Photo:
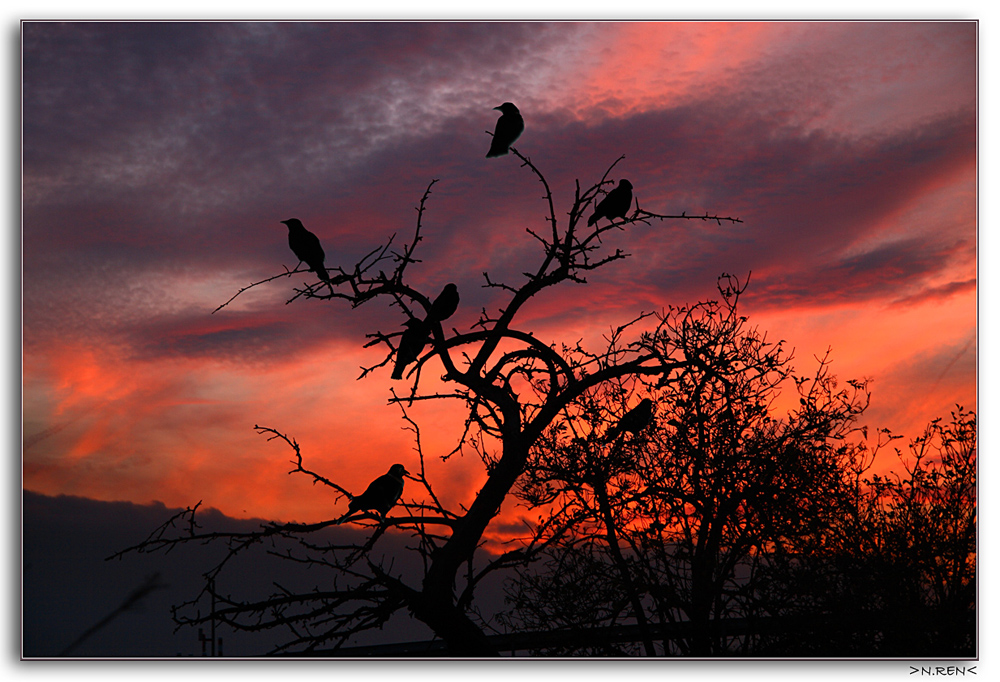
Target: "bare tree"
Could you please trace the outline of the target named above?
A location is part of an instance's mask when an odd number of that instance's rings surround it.
[[[870,402],[866,381],[837,382],[824,355],[812,376],[797,376],[779,342],[772,345],[736,311],[741,286],[723,277],[720,301],[668,312],[670,334],[683,367],[655,392],[635,382],[601,386],[576,401],[576,414],[554,424],[534,446],[532,463],[515,490],[528,507],[545,507],[550,513],[534,527],[533,543],[545,548],[540,566],[521,567],[508,587],[509,610],[501,619],[511,630],[564,631],[568,636],[554,646],[539,646],[535,654],[616,655],[945,656],[967,656],[975,654],[976,498],[976,415],[959,408],[950,421],[936,420],[898,456],[904,474],[872,475],[875,457],[899,438],[883,428],[871,435],[856,422]],[[628,439],[610,440],[605,436],[642,394],[656,396],[655,423]],[[596,645],[584,633],[597,626],[610,633],[623,624],[634,626],[639,633],[633,645]],[[797,403],[781,417],[775,407],[783,384],[794,385]]]
[[[820,358],[812,376],[796,376],[781,342],[771,343],[738,312],[738,301],[747,285],[725,275],[719,282],[720,300],[667,311],[659,317],[670,347],[662,349],[680,368],[652,388],[635,381],[597,386],[576,401],[577,413],[554,425],[536,445],[531,465],[517,492],[531,507],[547,503],[551,516],[536,528],[537,542],[550,537],[546,576],[527,568],[509,590],[513,611],[505,618],[512,628],[566,626],[578,612],[578,604],[543,595],[558,595],[565,565],[606,564],[595,572],[615,578],[616,587],[601,592],[616,600],[592,606],[604,625],[635,623],[642,637],[642,653],[718,656],[749,647],[721,629],[723,620],[762,615],[755,590],[762,558],[823,534],[825,525],[833,522],[841,493],[871,461],[855,421],[868,405],[866,382],[851,381],[842,387],[830,373],[828,357]],[[629,438],[609,442],[604,436],[639,393],[655,397],[657,415],[650,427]],[[796,387],[797,406],[778,417],[775,405],[784,384]],[[685,634],[666,637],[665,632],[683,624]],[[580,628],[595,624],[585,617],[571,625]],[[657,638],[666,643],[657,651]]]
[[[669,318],[643,311],[613,331],[606,348],[591,352],[578,343],[559,347],[544,343],[517,323],[526,302],[561,284],[586,284],[588,273],[626,259],[628,254],[608,247],[604,239],[608,233],[660,219],[740,221],[729,217],[654,214],[638,206],[626,217],[588,226],[585,215],[614,182],[610,177],[621,158],[611,165],[600,180],[583,190],[578,182],[568,214],[560,216],[546,178],[528,158],[510,149],[543,186],[544,225],[524,229],[540,248],[538,264],[517,283],[496,281],[484,272],[485,286],[504,300],[494,312],[484,309],[469,330],[447,329],[431,315],[432,297],[409,284],[409,267],[415,263],[427,204],[437,180],[431,181],[419,203],[415,228],[410,242],[397,248],[394,236],[350,267],[327,267],[332,280],[297,286],[291,299],[343,300],[355,308],[379,300],[399,309],[405,323],[415,319],[427,329],[428,345],[406,372],[408,390],[390,397],[414,433],[421,462],[413,477],[421,492],[402,501],[403,516],[359,515],[353,521],[371,531],[363,542],[321,545],[309,540],[312,534],[335,523],[329,519],[310,524],[270,524],[253,533],[231,534],[201,531],[196,520],[197,505],[168,522],[141,544],[121,552],[168,550],[181,542],[228,542],[228,556],[205,576],[209,591],[231,558],[254,545],[281,539],[297,546],[280,554],[289,560],[323,567],[333,573],[328,583],[306,593],[283,590],[251,602],[212,592],[222,606],[215,615],[235,629],[289,628],[290,637],[280,651],[311,651],[340,648],[359,631],[381,627],[395,613],[405,609],[445,641],[452,656],[496,656],[474,607],[475,590],[482,580],[499,569],[524,564],[572,528],[575,518],[558,516],[530,542],[496,556],[479,551],[486,532],[518,480],[534,467],[533,448],[554,423],[571,413],[580,399],[600,387],[630,382],[650,388],[669,386],[693,361],[678,355]],[[458,401],[468,412],[453,452],[474,451],[488,476],[467,510],[439,497],[426,475],[418,425],[406,410],[418,401]],[[390,528],[411,533],[424,570],[418,582],[397,572],[390,561],[377,559],[373,548]],[[382,361],[363,369],[361,378],[379,377],[391,370],[402,334],[401,330],[371,332],[367,346],[385,350]],[[343,496],[353,497],[345,487],[309,469],[295,439],[271,427],[257,427],[261,433],[286,443],[295,452],[295,470]],[[236,293],[220,310],[248,288],[304,272],[296,269],[257,282]],[[176,617],[184,625],[205,622],[206,616],[183,614]],[[427,387],[426,372],[438,374],[446,388]]]
[[[902,472],[860,475],[845,489],[829,518],[824,535],[808,543],[801,537],[785,555],[770,557],[763,598],[781,612],[793,615],[820,614],[831,626],[823,639],[791,636],[766,642],[765,654],[866,656],[975,656],[976,560],[976,481],[977,449],[976,414],[959,407],[948,421],[935,418],[905,451],[895,448]],[[883,432],[882,444],[898,441],[899,437]]]

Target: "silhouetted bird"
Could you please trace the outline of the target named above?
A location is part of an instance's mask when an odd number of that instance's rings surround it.
[[[428,338],[428,329],[426,323],[416,318],[409,318],[405,324],[407,328],[402,334],[397,351],[395,364],[392,378],[397,380],[402,378],[405,367],[416,360],[427,342]]]
[[[427,322],[436,321],[440,322],[449,318],[457,309],[459,302],[459,297],[457,286],[453,283],[449,283],[444,288],[437,298],[433,302],[427,318]]]
[[[316,235],[307,230],[299,219],[294,218],[281,221],[288,226],[288,234],[289,246],[299,261],[307,264],[311,270],[317,274],[321,280],[330,283],[330,278],[324,265],[325,255],[319,240]]]
[[[627,431],[635,435],[639,433],[651,423],[653,416],[653,403],[650,399],[645,398],[635,407],[624,415],[616,425],[607,431],[604,438],[605,442],[611,442],[624,432]]]
[[[509,148],[518,138],[524,130],[524,122],[517,107],[508,101],[493,109],[503,112],[496,123],[495,130],[490,149],[485,158],[498,157],[509,153]]]
[[[404,485],[403,476],[409,473],[402,464],[393,464],[386,475],[380,476],[370,483],[364,493],[355,497],[349,502],[348,511],[337,521],[339,525],[345,518],[358,511],[376,511],[383,520],[389,511],[401,497]]]
[[[594,213],[588,220],[588,225],[594,225],[602,216],[612,220],[616,218],[625,218],[632,201],[632,191],[633,187],[628,180],[622,179],[616,188],[612,189],[603,200],[598,203]]]

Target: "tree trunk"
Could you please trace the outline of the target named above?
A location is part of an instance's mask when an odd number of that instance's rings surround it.
[[[498,652],[489,643],[485,635],[456,605],[454,589],[458,570],[473,554],[490,522],[499,511],[501,504],[522,472],[528,456],[528,447],[521,447],[519,442],[512,446],[505,442],[504,453],[466,514],[456,526],[448,542],[433,554],[431,566],[425,577],[422,590],[411,610],[417,618],[433,629],[448,645],[450,652],[457,656],[497,656]]]
[[[409,608],[417,619],[428,625],[448,646],[448,655],[458,657],[496,657],[500,654],[490,643],[484,632],[447,598],[420,596]]]
[[[615,523],[611,510],[605,481],[599,478],[594,486],[605,526],[607,540],[610,552],[624,584],[641,634],[644,648],[646,655],[652,657],[657,655],[650,632],[644,608],[626,561],[621,551],[615,530]]]
[[[698,657],[710,657],[713,653],[713,634],[711,630],[711,617],[713,597],[711,589],[711,571],[710,564],[706,566],[704,561],[696,557],[692,564],[692,594],[690,608],[688,615],[693,627],[690,650],[690,655]]]

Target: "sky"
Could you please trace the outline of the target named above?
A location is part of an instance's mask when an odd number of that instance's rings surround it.
[[[523,324],[545,340],[599,345],[603,333],[640,312],[709,299],[722,272],[751,278],[742,306],[751,323],[795,349],[795,368],[807,374],[827,348],[839,378],[872,378],[873,398],[865,422],[911,437],[959,404],[976,410],[977,180],[976,24],[968,22],[514,23],[243,23],[28,23],[23,26],[22,234],[23,238],[23,488],[40,493],[183,507],[201,500],[231,517],[315,521],[341,514],[347,505],[303,476],[289,476],[291,450],[254,432],[254,424],[276,428],[299,441],[308,467],[357,492],[394,462],[415,465],[414,441],[391,398],[388,368],[359,381],[360,368],[383,360],[364,334],[398,329],[402,314],[378,303],[354,311],[342,303],[296,300],[286,278],[250,290],[213,315],[239,288],[296,266],[281,220],[298,217],[324,242],[328,265],[349,265],[393,234],[408,239],[422,192],[435,179],[411,282],[431,295],[455,281],[463,299],[450,324],[465,329],[503,300],[483,286],[483,272],[512,281],[539,262],[539,252],[524,227],[544,228],[539,182],[511,156],[484,159],[499,103],[515,102],[527,126],[515,146],[547,175],[560,214],[569,209],[575,180],[591,185],[623,154],[611,177],[628,177],[643,208],[660,213],[716,213],[743,219],[736,225],[680,221],[634,226],[612,239],[632,257],[591,276],[588,286],[562,286],[528,305]],[[484,475],[474,454],[439,461],[457,442],[462,417],[435,405],[415,409],[430,474],[449,501],[468,504]]]

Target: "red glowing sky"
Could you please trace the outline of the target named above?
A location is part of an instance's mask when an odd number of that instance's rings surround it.
[[[483,159],[498,103],[514,101],[528,125],[517,145],[547,175],[560,212],[567,210],[575,179],[590,185],[622,153],[616,172],[631,179],[643,208],[664,213],[711,211],[743,218],[742,225],[641,225],[620,238],[630,261],[530,304],[525,324],[547,341],[599,341],[608,328],[644,311],[709,298],[720,273],[752,274],[744,310],[752,323],[795,348],[795,366],[804,373],[828,347],[840,378],[872,377],[873,401],[865,421],[910,436],[958,403],[976,409],[976,26],[972,23],[693,23],[563,24],[26,24],[24,30],[24,278],[23,485],[37,492],[183,506],[202,500],[232,516],[314,521],[340,513],[329,492],[288,474],[290,449],[253,433],[257,423],[295,436],[311,468],[356,490],[395,461],[413,462],[413,439],[389,398],[388,370],[358,381],[359,368],[380,361],[376,351],[362,348],[366,333],[399,326],[399,311],[301,300],[287,306],[288,280],[250,290],[217,314],[209,313],[243,286],[294,265],[280,220],[296,215],[326,244],[328,263],[348,265],[393,233],[409,236],[420,196],[430,179],[440,179],[427,207],[422,258],[412,282],[432,293],[454,280],[463,294],[453,325],[463,328],[500,300],[481,287],[483,270],[513,279],[536,262],[535,244],[523,231],[544,217],[536,180],[511,158]],[[432,477],[447,498],[468,503],[483,475],[474,456],[438,460],[455,445],[462,417],[439,406],[415,409]]]

